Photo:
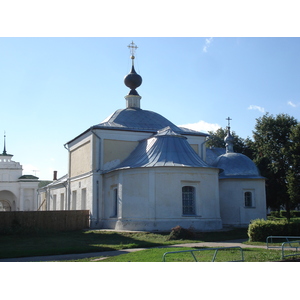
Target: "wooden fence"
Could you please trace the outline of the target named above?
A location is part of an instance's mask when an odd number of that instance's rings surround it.
[[[79,230],[89,228],[89,210],[74,210],[72,211],[20,211],[4,212],[0,212],[0,233],[7,230],[18,229],[38,229],[47,230],[64,231]]]

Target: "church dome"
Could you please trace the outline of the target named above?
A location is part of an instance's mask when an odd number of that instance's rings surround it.
[[[248,157],[242,154],[238,153],[228,153],[221,155],[217,158],[213,164],[214,167],[221,169],[220,178],[263,178],[254,162]]]
[[[132,65],[132,67],[131,72],[127,75],[125,76],[124,81],[125,85],[131,89],[129,93],[129,95],[138,95],[137,91],[135,89],[141,85],[142,83],[142,77],[138,74],[136,72],[134,68],[134,65]]]
[[[202,132],[198,131],[191,130],[186,128],[177,126],[166,118],[159,114],[155,112],[138,108],[127,108],[125,109],[120,109],[114,112],[114,113],[99,124],[92,127],[94,129],[101,129],[122,130],[131,131],[148,132],[155,133],[160,130],[166,127],[170,127],[173,131],[179,134],[203,136],[207,136],[207,134]]]
[[[112,129],[141,131],[152,132],[156,132],[161,129],[168,126],[172,128],[176,132],[181,133],[181,129],[167,119],[161,115],[152,111],[145,110],[132,108],[128,108],[124,109],[119,109],[104,121],[98,125],[94,126],[96,128],[103,128]]]

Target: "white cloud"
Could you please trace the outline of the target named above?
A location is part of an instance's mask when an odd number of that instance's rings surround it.
[[[204,121],[200,120],[199,122],[195,123],[183,124],[185,125],[179,125],[179,127],[183,127],[194,130],[204,132],[212,131],[216,131],[217,129],[221,127],[219,124],[208,123]]]
[[[213,39],[211,36],[210,38],[206,38],[205,41],[205,45],[203,47],[203,52],[207,52],[208,50],[208,49],[213,41]]]
[[[291,101],[288,101],[288,105],[293,106],[291,107],[296,107],[299,106]]]
[[[263,113],[265,112],[265,109],[262,107],[255,105],[251,105],[247,108],[250,110],[257,110]]]

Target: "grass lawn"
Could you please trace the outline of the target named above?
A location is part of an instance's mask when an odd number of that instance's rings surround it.
[[[54,255],[76,253],[96,252],[134,248],[152,248],[145,250],[139,251],[112,257],[102,260],[98,258],[92,258],[75,261],[88,262],[92,261],[107,262],[161,262],[164,252],[187,250],[193,248],[176,248],[167,246],[181,243],[204,242],[222,241],[238,239],[247,239],[247,229],[236,229],[227,231],[199,233],[192,239],[168,240],[169,234],[165,233],[133,232],[120,232],[96,230],[65,232],[46,233],[39,232],[28,234],[0,235],[0,258],[11,258],[46,255]],[[281,250],[252,249],[248,248],[243,250],[244,260],[249,262],[280,261],[281,257]],[[241,255],[240,250],[218,251],[218,253],[216,261],[228,261],[241,260]],[[166,261],[179,261],[186,262],[193,261],[193,257],[189,252],[182,254],[174,254],[166,256]],[[208,262],[212,260],[214,252],[210,251],[197,251],[195,255],[198,261],[203,261]],[[264,245],[266,243],[254,243]]]
[[[164,253],[174,251],[178,251],[196,249],[198,248],[173,247],[171,248],[157,248],[139,251],[107,258],[103,259],[97,258],[92,258],[80,260],[76,260],[79,262],[162,262]],[[248,248],[243,250],[243,256],[245,262],[262,262],[281,261],[281,250],[270,250],[254,248]],[[240,250],[236,249],[231,249],[229,250],[219,250],[215,260],[217,262],[240,261],[242,258]],[[193,262],[194,260],[190,252],[181,253],[168,254],[164,257],[166,262]],[[193,252],[198,262],[211,262],[213,258],[215,251],[213,250],[207,250],[203,251]]]
[[[209,250],[209,248],[199,248],[175,247],[169,247],[167,248],[153,248],[120,255],[111,257],[95,257],[76,260],[72,262],[163,262],[163,254],[167,253],[165,257],[165,262],[194,262],[195,260],[192,255],[188,250],[202,250],[200,251],[192,251],[198,262],[212,262],[216,250]],[[277,262],[281,261],[281,250],[269,250],[257,248],[244,248],[242,253],[238,248],[236,249],[220,249],[216,255],[215,262],[221,262],[242,261],[243,258],[245,262]],[[182,253],[171,253],[169,252],[186,251]],[[291,251],[286,251],[285,254],[291,254]],[[293,257],[289,257],[289,261],[293,261]],[[203,249],[208,249],[203,251]]]

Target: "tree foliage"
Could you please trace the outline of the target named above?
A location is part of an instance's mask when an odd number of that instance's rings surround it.
[[[300,125],[298,122],[297,126],[294,126],[291,130],[290,138],[291,142],[290,148],[291,162],[290,167],[288,171],[287,178],[287,190],[290,197],[290,199],[292,206],[295,206],[300,203]]]
[[[284,205],[288,213],[292,203],[294,207],[296,203],[291,201],[291,196],[292,192],[295,188],[295,181],[296,175],[295,173],[296,167],[291,167],[296,164],[299,158],[299,151],[297,154],[297,149],[294,149],[295,140],[299,140],[300,132],[295,129],[299,126],[297,120],[293,117],[286,114],[280,114],[276,116],[270,115],[268,113],[258,119],[253,134],[254,141],[252,147],[254,155],[254,161],[258,166],[263,176],[267,177],[267,200],[268,206],[279,209],[280,205]]]

